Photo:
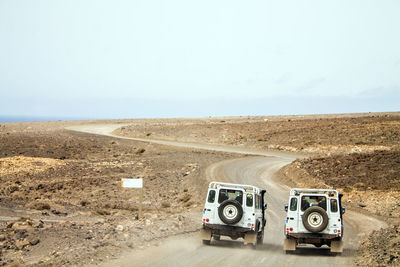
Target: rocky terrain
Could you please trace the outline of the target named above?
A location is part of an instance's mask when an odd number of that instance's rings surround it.
[[[39,265],[84,264],[100,262],[116,256],[123,249],[140,248],[165,236],[197,230],[200,224],[194,221],[192,213],[197,214],[206,188],[203,172],[207,165],[213,162],[232,157],[228,154],[199,151],[184,150],[80,133],[64,130],[62,126],[69,124],[67,123],[21,123],[19,124],[3,124],[0,128],[0,265],[9,264]],[[144,218],[138,218],[138,190],[121,189],[121,178],[139,177],[144,179]]]
[[[161,238],[185,232],[196,231],[200,225],[196,220],[203,201],[207,182],[203,173],[209,164],[239,156],[226,153],[182,149],[69,131],[63,128],[72,125],[108,122],[80,122],[0,123],[0,265],[16,264],[49,266],[95,264],[117,257],[123,251],[129,249],[140,249],[151,244],[157,244]],[[184,119],[162,119],[111,121],[125,124],[113,133],[124,136],[203,143],[222,144],[231,146],[294,151],[309,155],[309,158],[298,160],[283,168],[279,173],[283,182],[294,186],[315,187],[334,187],[345,193],[344,202],[348,208],[376,216],[390,224],[389,228],[375,231],[363,241],[356,264],[363,265],[398,265],[399,248],[400,186],[400,113],[379,113],[375,114],[353,114],[331,115]],[[144,179],[144,218],[138,218],[138,191],[121,188],[120,179],[128,177],[139,177]]]
[[[343,115],[332,116],[322,115],[271,117],[255,117],[248,120],[241,118],[222,118],[218,120],[186,121],[156,121],[152,123],[135,123],[114,132],[119,135],[168,140],[177,140],[185,142],[198,142],[251,147],[263,149],[274,149],[307,153],[334,154],[361,152],[369,152],[377,150],[388,150],[393,148],[400,149],[400,113],[395,113],[367,114],[350,117]]]
[[[241,117],[239,122],[229,118],[223,118],[217,121],[190,122],[186,125],[181,122],[155,123],[153,128],[148,125],[134,125],[121,128],[115,132],[120,135],[131,136],[148,137],[167,140],[177,140],[187,142],[195,142],[214,143],[263,149],[274,149],[299,152],[308,154],[309,158],[298,160],[280,170],[280,175],[283,181],[292,186],[305,187],[336,188],[345,194],[343,201],[348,208],[376,216],[390,224],[390,228],[376,231],[363,242],[357,262],[358,265],[384,265],[388,264],[399,265],[400,246],[397,240],[399,236],[396,231],[400,224],[400,113],[377,113],[368,114],[328,116],[324,115],[272,117],[254,117],[245,122]]]

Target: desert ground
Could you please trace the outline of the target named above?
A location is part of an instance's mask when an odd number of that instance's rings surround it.
[[[273,169],[274,184],[281,186],[283,200],[290,187],[324,187],[335,188],[345,193],[344,202],[349,213],[360,214],[361,221],[348,221],[349,227],[364,223],[363,217],[371,221],[369,228],[357,228],[359,241],[345,255],[345,264],[360,265],[400,265],[400,112],[381,113],[321,115],[171,119],[135,119],[130,120],[10,123],[0,123],[0,265],[112,265],[128,255],[144,256],[183,239],[197,242],[195,235],[200,228],[201,211],[208,182],[211,178],[208,172],[222,162],[233,169],[261,161],[245,151],[277,153],[297,154],[285,164]],[[144,179],[144,217],[138,219],[138,191],[134,189],[122,189],[120,179],[136,176]],[[117,125],[109,136],[75,130],[109,124]],[[146,141],[155,140],[185,144],[180,147]],[[229,170],[220,168],[221,178],[230,176]],[[202,248],[205,253],[213,254],[212,248]],[[244,248],[235,246],[235,253]],[[143,265],[152,265],[143,258]]]

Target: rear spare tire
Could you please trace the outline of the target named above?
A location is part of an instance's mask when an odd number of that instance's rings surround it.
[[[302,217],[302,221],[305,228],[311,232],[315,233],[323,231],[327,226],[328,224],[329,219],[327,214],[325,210],[322,208],[318,206],[314,206],[309,208],[307,208]]]
[[[243,210],[241,204],[235,200],[224,200],[226,201],[222,202],[218,209],[218,213],[220,220],[226,224],[231,225],[238,223],[241,219],[243,215]]]

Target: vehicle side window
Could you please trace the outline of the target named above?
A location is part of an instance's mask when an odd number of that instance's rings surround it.
[[[331,198],[330,203],[331,212],[337,212],[338,210],[337,200],[336,199],[332,199]]]
[[[252,207],[253,205],[253,194],[247,194],[246,201],[246,206],[248,207]]]
[[[214,203],[215,199],[216,192],[214,191],[216,190],[210,190],[209,193],[208,198],[208,202],[210,203]]]
[[[296,211],[297,209],[297,198],[293,197],[295,198],[291,198],[290,205],[290,211]]]
[[[259,207],[259,196],[257,195],[255,195],[255,208],[258,209]]]

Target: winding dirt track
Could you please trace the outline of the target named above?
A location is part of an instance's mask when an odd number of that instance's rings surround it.
[[[193,149],[202,149],[234,153],[255,155],[256,156],[218,162],[208,167],[206,171],[207,179],[221,181],[250,184],[267,189],[266,200],[268,204],[268,209],[266,213],[267,221],[263,246],[256,250],[244,245],[240,240],[234,241],[222,238],[219,242],[213,241],[211,246],[203,246],[197,234],[186,234],[172,237],[164,241],[161,245],[131,252],[116,260],[105,264],[109,266],[221,266],[227,265],[232,266],[294,266],[331,266],[352,265],[353,258],[361,236],[373,230],[386,226],[385,222],[348,210],[344,216],[344,252],[339,256],[330,255],[328,247],[316,248],[312,246],[297,247],[296,253],[287,255],[283,251],[283,229],[285,213],[283,208],[288,199],[289,188],[281,184],[274,175],[276,171],[301,156],[287,153],[260,151],[229,147],[155,140],[114,136],[110,132],[124,125],[120,124],[97,125],[93,124],[66,128],[71,130],[159,144],[164,145],[183,147]],[[202,214],[199,210],[199,226]]]

